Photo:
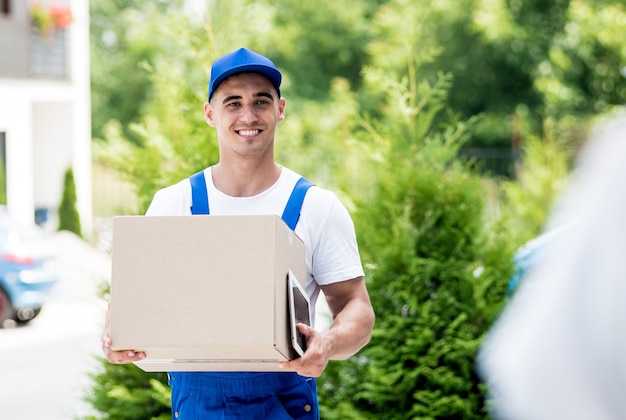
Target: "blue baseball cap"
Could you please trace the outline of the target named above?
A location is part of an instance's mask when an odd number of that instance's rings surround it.
[[[280,72],[272,61],[266,57],[262,55],[245,48],[241,48],[217,59],[212,66],[210,79],[208,87],[208,100],[210,101],[213,94],[221,82],[232,75],[244,72],[252,72],[259,73],[268,78],[274,86],[278,92],[280,98],[280,87],[282,76]]]

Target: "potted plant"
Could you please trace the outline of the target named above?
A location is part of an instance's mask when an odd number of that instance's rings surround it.
[[[37,32],[43,35],[47,35],[56,30],[61,30],[67,27],[73,20],[71,9],[67,6],[52,4],[46,7],[38,3],[36,3],[29,8],[29,10],[31,21],[33,26]]]

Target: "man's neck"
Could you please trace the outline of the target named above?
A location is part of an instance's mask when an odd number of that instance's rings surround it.
[[[273,161],[268,164],[261,165],[247,164],[230,165],[223,162],[219,163],[212,168],[212,174],[213,183],[218,190],[232,197],[251,197],[259,194],[271,187],[279,178],[281,171],[281,167]]]

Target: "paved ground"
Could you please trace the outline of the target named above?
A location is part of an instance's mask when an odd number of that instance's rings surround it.
[[[26,326],[9,329],[0,329],[0,418],[4,420],[62,420],[81,419],[91,412],[90,406],[83,401],[84,394],[92,387],[87,373],[93,372],[97,364],[94,359],[94,355],[100,355],[100,339],[105,307],[104,303],[96,294],[97,284],[109,277],[110,261],[106,254],[95,251],[69,233],[54,234],[59,253],[58,267],[63,277],[39,316]]]

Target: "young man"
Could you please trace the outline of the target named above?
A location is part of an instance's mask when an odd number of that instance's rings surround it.
[[[306,245],[306,289],[314,309],[319,292],[323,291],[334,320],[327,331],[321,332],[302,324],[297,327],[306,337],[308,347],[302,357],[282,364],[284,368],[298,372],[258,373],[235,372],[231,373],[189,372],[168,374],[172,392],[172,415],[179,419],[213,418],[277,419],[286,418],[319,419],[314,377],[320,376],[330,360],[348,359],[369,342],[374,321],[374,314],[365,285],[353,224],[348,212],[333,193],[313,185],[306,192],[295,231]],[[285,118],[286,100],[280,96],[281,74],[270,59],[242,47],[216,60],[212,67],[208,92],[208,101],[204,105],[204,113],[207,124],[216,129],[220,154],[219,162],[203,171],[201,187],[208,196],[210,214],[281,214],[300,176],[274,161],[274,137],[277,125]],[[146,215],[192,215],[192,181],[187,179],[156,193]],[[133,351],[112,351],[107,322],[103,335],[103,351],[111,363],[130,363],[143,359],[145,354]]]

